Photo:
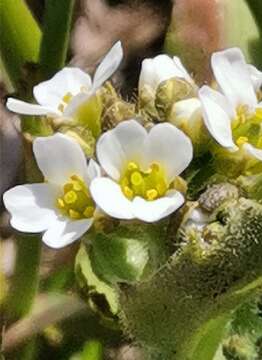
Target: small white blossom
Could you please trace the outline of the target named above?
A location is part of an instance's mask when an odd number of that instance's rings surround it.
[[[163,54],[155,57],[155,58],[143,60],[142,65],[139,82],[139,93],[142,98],[144,93],[145,92],[155,98],[157,90],[160,84],[168,80],[177,78],[185,80],[191,85],[194,90],[198,89],[193,79],[183,65],[180,59],[176,56],[172,58]],[[191,139],[197,136],[202,126],[202,110],[200,101],[196,96],[178,101],[173,104],[170,116],[167,120],[187,133]]]
[[[159,85],[163,82],[173,78],[181,78],[187,81],[194,86],[194,82],[189,74],[178,57],[173,57],[173,59],[168,56],[164,54],[160,54],[154,58],[143,59],[142,66],[139,81],[139,91],[141,92],[144,87],[150,88],[154,95]]]
[[[44,243],[53,248],[59,248],[68,245],[83,235],[92,225],[95,212],[95,204],[89,192],[89,187],[92,180],[100,175],[100,167],[91,159],[88,164],[81,148],[73,139],[61,134],[56,134],[49,137],[37,138],[33,144],[33,150],[39,168],[43,174],[45,179],[44,183],[29,184],[16,186],[5,193],[3,198],[6,209],[11,213],[11,225],[16,229],[22,232],[31,232],[33,233],[44,232],[42,239]]]
[[[203,115],[205,124],[210,133],[217,142],[222,146],[231,151],[238,151],[240,147],[246,154],[262,161],[262,151],[261,136],[262,112],[262,103],[258,102],[256,93],[259,89],[262,83],[262,73],[252,66],[247,64],[240,49],[233,48],[212,54],[212,67],[220,92],[213,89],[207,86],[203,86],[199,91],[199,95],[203,108]],[[249,129],[253,124],[261,128],[257,130],[258,137],[251,136],[249,139]]]
[[[110,216],[121,219],[132,219],[136,218],[148,222],[155,222],[177,210],[184,203],[184,197],[181,192],[176,190],[175,181],[180,173],[187,167],[191,160],[193,151],[190,139],[181,131],[171,124],[165,123],[156,125],[148,132],[136,120],[129,120],[121,123],[113,129],[103,134],[99,139],[97,145],[97,157],[102,167],[109,177],[102,177],[93,180],[90,189],[93,198],[99,207]]]
[[[117,69],[123,57],[123,50],[120,42],[118,41],[111,49],[104,58],[96,70],[93,80],[91,79],[90,75],[77,68],[71,67],[66,67],[57,73],[49,80],[40,83],[33,88],[34,97],[38,104],[32,104],[19,100],[10,97],[7,102],[7,108],[11,111],[21,114],[30,115],[46,115],[56,117],[69,117],[73,116],[77,108],[91,97],[96,91]]]

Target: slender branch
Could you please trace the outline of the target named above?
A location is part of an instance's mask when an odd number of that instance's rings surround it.
[[[9,291],[9,295],[6,302],[8,319],[12,321],[20,318],[27,314],[31,308],[38,286],[38,273],[41,251],[41,243],[38,237],[32,236],[19,235],[16,240],[17,246],[17,250],[15,270],[11,287]]]

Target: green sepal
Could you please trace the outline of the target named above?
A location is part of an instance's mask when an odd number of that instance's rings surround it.
[[[154,273],[167,259],[167,250],[165,240],[166,222],[162,222],[157,225],[141,224],[143,223],[136,224],[122,225],[107,234],[100,232],[92,240],[92,245],[91,258],[93,267],[97,274],[106,281],[110,283],[124,282],[131,283],[146,279]]]

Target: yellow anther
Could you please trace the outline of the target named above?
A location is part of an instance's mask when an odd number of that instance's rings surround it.
[[[62,100],[66,103],[68,104],[72,98],[74,96],[69,92],[63,96]]]
[[[93,206],[89,206],[84,210],[83,215],[87,218],[91,218],[93,216],[95,209]]]
[[[131,178],[131,183],[136,186],[138,186],[142,184],[143,180],[143,178],[140,172],[136,171],[132,173]]]
[[[83,190],[84,187],[83,186],[80,181],[74,181],[76,180],[72,181],[73,188],[75,191],[79,191]]]
[[[147,190],[146,193],[146,197],[147,199],[153,201],[151,200],[155,200],[158,196],[158,191],[155,189],[149,189],[151,190]]]
[[[75,191],[71,191],[67,192],[64,196],[64,200],[66,204],[72,204],[77,201],[77,195]]]
[[[124,195],[129,199],[132,199],[134,195],[134,193],[132,189],[130,187],[126,186],[123,188]]]
[[[69,217],[73,219],[81,219],[81,215],[78,211],[71,209],[69,209]]]
[[[136,170],[138,169],[138,165],[134,162],[129,162],[127,166],[127,170],[131,171]]]
[[[248,142],[248,137],[242,136],[241,136],[236,140],[236,144],[239,146],[240,146]]]
[[[63,209],[65,206],[65,204],[62,198],[58,198],[57,200],[57,204],[58,208]]]

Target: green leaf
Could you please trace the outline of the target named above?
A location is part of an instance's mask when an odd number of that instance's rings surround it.
[[[75,1],[73,0],[47,0],[45,9],[44,18],[43,37],[41,45],[40,57],[41,73],[43,78],[47,78],[50,77],[64,66],[66,59],[70,33],[73,10]]]
[[[95,305],[92,299],[93,295],[102,295],[105,299],[111,312],[115,315],[118,310],[118,302],[117,295],[113,287],[110,286],[97,277],[92,268],[88,253],[85,246],[81,245],[80,249],[76,257],[75,268],[77,279],[81,288],[85,290],[87,288],[87,293],[93,305]]]
[[[37,23],[30,12],[24,0],[0,0],[0,32],[1,36],[0,43],[0,54],[7,73],[14,87],[17,88],[22,75],[23,67],[26,63],[33,62],[37,62],[38,58],[41,38],[41,32]]]
[[[249,1],[241,0],[231,0],[225,2],[225,19],[224,24],[225,42],[227,47],[231,47],[235,46],[240,47],[243,51],[246,57],[247,61],[254,64],[258,66],[262,64],[262,58],[261,54],[262,48],[262,41],[260,35],[260,31],[248,6],[247,1],[251,6],[255,6],[258,9],[259,6],[261,10],[261,4],[260,0],[247,0]],[[260,5],[257,5],[259,1]]]

